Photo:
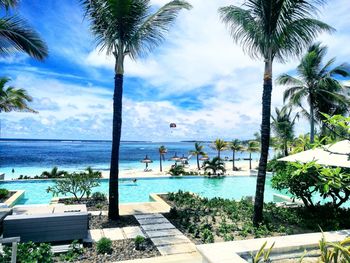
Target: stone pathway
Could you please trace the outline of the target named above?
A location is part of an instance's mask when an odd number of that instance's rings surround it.
[[[170,255],[188,253],[196,252],[196,248],[194,244],[169,222],[163,215],[159,214],[141,214],[137,215],[134,215],[140,224],[141,227],[146,234],[152,241],[159,251],[163,256]]]
[[[140,227],[136,226],[136,227],[113,228],[95,229],[89,230],[88,237],[85,241],[86,242],[95,242],[99,241],[102,237],[105,237],[111,239],[112,241],[119,240],[128,239],[132,239],[136,237],[137,236],[141,236],[145,237],[145,235],[142,231]]]

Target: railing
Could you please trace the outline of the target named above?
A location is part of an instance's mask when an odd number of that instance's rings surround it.
[[[16,263],[17,257],[17,245],[19,241],[20,243],[20,237],[12,237],[10,238],[0,238],[0,244],[3,244],[12,243],[12,248],[11,263]]]

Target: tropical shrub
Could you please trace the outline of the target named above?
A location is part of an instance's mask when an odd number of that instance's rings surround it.
[[[42,172],[41,177],[52,179],[53,178],[59,178],[65,175],[66,173],[67,175],[67,172],[62,170],[58,170],[58,167],[55,166],[51,171],[46,171]]]
[[[306,207],[311,208],[316,207],[312,198],[314,195],[319,194],[324,199],[329,198],[333,201],[329,202],[334,208],[338,208],[350,198],[350,173],[346,170],[339,167],[337,168],[324,167],[318,164],[314,161],[306,164],[298,163],[289,163],[284,167],[278,167],[274,176],[272,179],[272,187],[278,190],[287,190],[295,197],[301,199]]]
[[[102,202],[107,200],[106,194],[105,194],[101,192],[95,192],[91,195],[91,199],[97,202]]]
[[[6,198],[9,194],[9,191],[6,189],[0,189],[0,199]]]
[[[252,261],[252,263],[268,262],[272,262],[270,260],[270,255],[275,244],[274,242],[269,249],[265,249],[266,245],[267,245],[267,241],[266,241],[259,250],[256,254],[251,253]]]
[[[170,175],[175,176],[184,175],[185,173],[184,167],[181,165],[175,165],[171,167],[169,171]]]
[[[51,250],[51,246],[50,245],[46,243],[36,244],[32,242],[27,242],[29,243],[19,243],[17,249],[17,262],[31,262],[50,263],[54,262],[53,259],[53,254]],[[7,246],[4,246],[4,252],[2,255],[0,252],[0,262],[11,262],[11,257],[12,251],[11,247]]]
[[[211,171],[213,175],[219,175],[219,170],[223,175],[226,171],[225,166],[224,167],[224,162],[219,158],[218,157],[214,157],[212,160],[208,160],[204,162],[204,169],[206,172]]]
[[[113,250],[112,246],[112,242],[111,239],[104,237],[103,236],[96,244],[96,249],[98,254],[111,254]]]
[[[84,172],[76,173],[69,173],[65,174],[63,178],[55,181],[55,186],[47,188],[47,192],[52,192],[54,196],[72,194],[76,201],[80,202],[84,196],[89,197],[93,188],[100,185],[99,179],[101,178],[101,172],[97,171],[93,171],[89,166]]]
[[[144,249],[145,239],[143,236],[138,235],[134,240],[135,248],[137,250],[142,250]]]
[[[67,252],[60,255],[60,261],[65,262],[75,262],[78,258],[83,252],[84,251],[82,247],[80,245],[79,241],[75,240],[70,244],[69,249]]]

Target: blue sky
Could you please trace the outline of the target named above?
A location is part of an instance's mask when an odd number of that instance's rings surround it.
[[[236,0],[188,0],[193,6],[192,11],[182,11],[165,42],[150,55],[135,62],[127,59],[125,67],[125,82],[123,108],[123,140],[138,140],[171,141],[196,139],[200,140],[248,138],[258,131],[260,122],[263,63],[249,58],[230,38],[216,11],[218,7],[243,2]],[[44,62],[38,62],[22,54],[0,59],[0,67],[2,74],[12,78],[12,85],[26,89],[33,96],[34,100],[31,106],[39,111],[39,114],[17,113],[1,113],[2,137],[19,138],[92,139],[111,139],[113,72],[113,59],[98,51],[87,22],[83,20],[83,12],[77,0],[32,0],[22,2],[16,11],[34,27],[48,44],[50,55]],[[330,4],[323,8],[319,18],[336,28],[337,32],[332,35],[321,35],[318,40],[329,46],[329,57],[337,57],[337,63],[350,62],[350,5],[348,0],[332,0]],[[284,64],[274,64],[274,75],[293,71],[297,64],[296,59]],[[273,106],[281,106],[283,87],[274,87],[273,98]],[[307,125],[305,121],[301,121],[297,128],[297,133],[306,131]],[[167,2],[163,0],[152,0],[153,5],[159,6]],[[169,125],[172,122],[178,123],[178,128],[170,132]]]

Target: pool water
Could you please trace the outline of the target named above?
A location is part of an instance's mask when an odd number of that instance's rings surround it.
[[[149,196],[150,193],[160,193],[175,192],[180,190],[193,192],[205,197],[219,197],[239,200],[245,196],[255,196],[256,177],[228,177],[216,179],[211,179],[200,177],[187,177],[185,178],[176,178],[138,179],[136,183],[125,179],[120,180],[120,203],[145,202],[150,201]],[[54,186],[54,181],[50,180],[31,181],[22,181],[0,182],[0,188],[5,188],[9,190],[25,190],[24,198],[19,202],[22,204],[48,204],[52,198],[52,193],[47,193],[46,190],[49,186]],[[265,189],[265,202],[273,201],[273,193],[281,193],[276,190],[272,189],[268,177]],[[108,179],[102,179],[99,187],[94,188],[94,192],[98,191],[108,193]]]

